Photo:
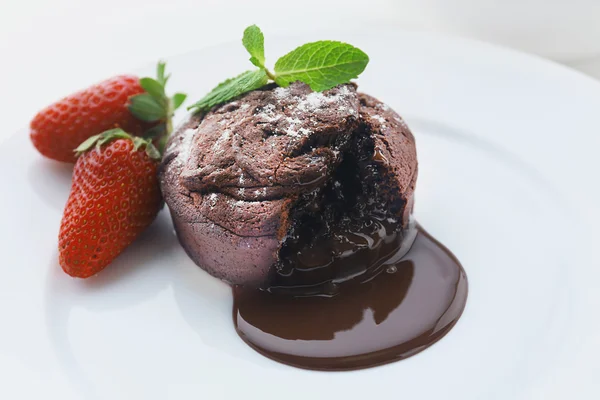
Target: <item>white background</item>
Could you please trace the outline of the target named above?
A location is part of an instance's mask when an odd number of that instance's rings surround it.
[[[19,129],[24,128],[37,110],[66,94],[117,73],[125,72],[163,57],[240,38],[243,27],[255,22],[264,29],[267,39],[276,35],[300,35],[304,32],[323,32],[323,38],[343,39],[342,31],[363,31],[375,28],[436,31],[473,37],[536,53],[570,65],[600,78],[600,2],[595,0],[301,0],[294,1],[244,0],[101,0],[0,0],[0,72],[2,93],[0,97],[3,125],[0,135],[0,142]],[[216,81],[223,77],[212,77]]]

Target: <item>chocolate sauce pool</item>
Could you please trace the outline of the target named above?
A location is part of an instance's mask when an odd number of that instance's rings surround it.
[[[466,303],[468,288],[466,275],[458,260],[444,247],[418,225],[405,235],[388,235],[376,246],[371,244],[335,262],[348,264],[348,270],[365,270],[370,272],[339,284],[329,281],[318,290],[311,289],[298,291],[296,287],[288,293],[279,286],[261,290],[234,286],[234,320],[237,332],[246,343],[263,355],[279,362],[302,368],[318,370],[348,370],[366,368],[407,358],[427,348],[447,334],[461,316]],[[352,265],[368,259],[369,265]],[[366,257],[365,250],[370,254]]]

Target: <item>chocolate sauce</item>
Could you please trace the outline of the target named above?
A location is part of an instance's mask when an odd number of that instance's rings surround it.
[[[435,343],[453,327],[464,309],[467,295],[467,280],[461,265],[451,253],[412,221],[413,187],[400,189],[397,174],[389,170],[389,142],[378,144],[370,124],[362,123],[341,148],[341,161],[322,185],[304,193],[297,199],[286,218],[289,223],[279,248],[277,260],[263,288],[234,287],[234,320],[237,332],[243,340],[258,352],[276,361],[302,368],[321,370],[347,370],[371,367],[412,356]]]
[[[376,254],[366,257],[363,248],[335,262],[347,264],[349,270],[353,269],[353,263],[369,261],[370,265],[357,268],[368,272],[338,284],[331,280],[318,286],[319,290],[315,291],[313,286],[303,294],[299,291],[282,294],[277,290],[234,287],[234,320],[237,332],[243,340],[258,352],[276,361],[302,368],[318,370],[349,370],[371,367],[407,358],[427,348],[447,334],[461,316],[467,297],[467,278],[458,260],[443,246],[417,225],[404,235],[387,233],[378,246],[366,246],[368,251]],[[395,252],[390,251],[390,246],[395,246]]]

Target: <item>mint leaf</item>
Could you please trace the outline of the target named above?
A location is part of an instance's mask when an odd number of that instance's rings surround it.
[[[183,93],[176,93],[172,98],[173,106],[173,110],[175,110],[179,108],[185,100],[187,97],[187,95]]]
[[[194,111],[205,111],[218,104],[224,103],[242,94],[259,88],[263,86],[268,82],[268,78],[264,70],[255,70],[253,71],[247,71],[235,77],[222,82],[203,98],[192,106],[188,107],[188,110],[194,109]]]
[[[160,103],[161,102],[148,93],[144,93],[131,97],[129,100],[129,111],[137,118],[144,121],[151,122],[157,121],[166,118],[166,110],[164,105]]]
[[[251,25],[245,29],[242,40],[244,46],[251,55],[250,61],[256,66],[260,68],[264,68],[265,61],[264,50],[264,36],[262,32],[259,27],[255,25]]]
[[[279,59],[275,65],[275,82],[279,85],[285,87],[291,83],[298,80],[307,84],[315,91],[322,91],[347,82],[356,77],[364,70],[369,61],[368,56],[361,50],[349,44],[335,41],[319,41],[302,45]]]
[[[152,96],[158,99],[162,99],[166,98],[164,86],[155,79],[149,77],[145,77],[140,79],[140,86],[148,93]]]
[[[254,24],[245,29],[242,40],[244,46],[251,56],[250,61],[261,69],[254,71],[247,71],[234,78],[229,79],[221,83],[202,99],[186,109],[196,111],[206,111],[218,104],[224,103],[244,93],[260,88],[271,80],[284,87],[295,81],[301,81],[307,84],[315,91],[322,91],[347,82],[356,77],[364,70],[369,61],[369,57],[361,50],[351,45],[335,41],[322,41],[310,43],[301,46],[279,59],[275,64],[275,75],[265,67],[264,44],[264,36],[261,30]]]

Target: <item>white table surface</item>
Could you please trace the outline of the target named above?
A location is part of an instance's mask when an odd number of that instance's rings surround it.
[[[438,31],[470,36],[497,42],[552,57],[567,59],[570,65],[596,77],[600,77],[600,56],[600,39],[596,53],[595,42],[589,36],[600,34],[595,22],[589,18],[590,8],[600,11],[599,3],[592,0],[554,0],[540,8],[547,11],[547,22],[537,21],[539,13],[535,7],[539,0],[520,2],[502,2],[498,0],[454,0],[455,7],[450,7],[445,0],[304,0],[297,2],[262,0],[171,0],[167,1],[147,0],[0,0],[0,70],[2,93],[0,99],[3,121],[0,142],[18,130],[26,127],[32,116],[41,108],[64,95],[115,74],[129,71],[141,65],[154,62],[159,58],[233,40],[239,40],[244,27],[255,22],[265,31],[268,51],[268,39],[276,35],[315,35],[322,31],[320,38],[344,39],[341,31],[368,30],[372,28]],[[572,13],[565,15],[563,3],[571,4]],[[489,24],[485,22],[492,7],[494,12]],[[545,35],[551,23],[554,35]],[[575,45],[565,42],[570,37]],[[527,2],[529,9],[522,7]]]

